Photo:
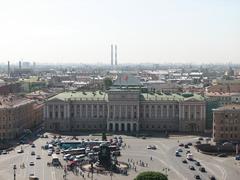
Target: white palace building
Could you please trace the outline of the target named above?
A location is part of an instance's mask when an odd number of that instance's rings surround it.
[[[202,132],[205,130],[206,114],[206,103],[204,97],[196,94],[167,94],[161,93],[145,92],[141,85],[140,81],[136,78],[130,75],[120,74],[111,89],[105,92],[99,91],[92,92],[74,91],[61,93],[49,99],[46,103],[44,109],[44,119],[46,129],[50,131],[86,131],[91,130],[102,131],[104,130],[117,132],[120,131],[130,132],[145,131],[155,131],[192,132]]]

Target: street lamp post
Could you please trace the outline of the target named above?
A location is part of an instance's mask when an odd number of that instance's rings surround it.
[[[16,165],[13,165],[14,176],[14,180],[16,180],[16,169],[17,169]]]

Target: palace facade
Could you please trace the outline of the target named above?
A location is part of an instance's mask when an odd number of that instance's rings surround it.
[[[202,96],[195,94],[178,94],[150,93],[143,92],[142,88],[138,86],[137,80],[120,76],[116,81],[113,87],[109,90],[105,92],[98,91],[92,92],[63,92],[51,98],[45,103],[44,112],[45,128],[50,131],[69,131],[104,130],[118,132],[118,131],[133,132],[144,130],[145,131],[155,131],[194,132],[204,132],[206,119],[206,104],[205,100]]]

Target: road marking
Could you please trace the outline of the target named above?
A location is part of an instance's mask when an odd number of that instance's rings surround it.
[[[56,174],[54,169],[52,168],[51,174],[52,176],[52,180],[56,180]]]

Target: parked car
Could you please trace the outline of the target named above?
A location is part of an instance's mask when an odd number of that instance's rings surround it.
[[[34,166],[34,162],[30,162],[29,164],[30,166]]]
[[[186,144],[185,143],[184,148],[188,148],[190,147]]]
[[[180,148],[178,148],[177,150],[178,152],[182,152],[184,151]]]
[[[31,155],[35,155],[35,152],[33,151],[32,150]]]
[[[36,159],[41,159],[40,155],[37,155]]]
[[[185,145],[182,143],[180,143],[179,146],[182,147]]]
[[[199,175],[195,175],[195,177],[194,175],[195,179],[201,179]]]
[[[186,159],[185,158],[182,162],[182,163],[187,164],[188,163]]]
[[[7,154],[7,152],[8,151],[4,150],[3,149],[2,154]]]
[[[215,176],[210,176],[209,179],[212,180],[216,180]]]
[[[235,158],[235,160],[240,160],[240,155],[237,155]]]
[[[204,167],[200,167],[199,170],[199,171],[203,172],[207,172],[206,171]]]
[[[17,149],[17,153],[23,153],[24,152],[22,148],[18,150]]]
[[[202,141],[203,139],[203,137],[199,137],[198,140]]]
[[[175,155],[176,157],[180,157],[181,156],[178,150],[177,152],[176,150]]]
[[[34,148],[36,147],[35,144],[32,144],[31,147]]]
[[[189,166],[190,171],[191,170],[195,170],[194,166]]]
[[[192,146],[192,143],[190,142],[186,144],[189,146]]]
[[[196,161],[195,164],[197,166],[201,166],[200,162]]]
[[[196,141],[196,144],[201,144],[201,141]]]
[[[223,154],[219,154],[216,156],[221,157],[227,157],[227,154],[225,153],[221,153]]]

